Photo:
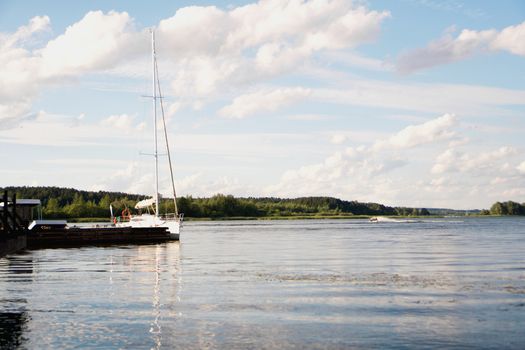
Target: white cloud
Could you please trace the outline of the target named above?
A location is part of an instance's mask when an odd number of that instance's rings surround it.
[[[220,55],[224,47],[227,40],[237,28],[232,27],[236,24],[232,20],[229,13],[221,10],[214,6],[201,7],[199,6],[191,6],[178,9],[174,16],[164,19],[159,22],[157,33],[158,41],[158,47],[174,56],[175,59],[184,59],[193,57],[210,56]],[[193,38],[188,41],[188,37]]]
[[[253,195],[253,189],[241,184],[238,179],[225,176],[211,179],[207,178],[203,173],[197,172],[182,178],[174,180],[178,196],[182,196],[189,195],[197,197],[208,197],[218,193],[225,194],[233,194],[245,196]],[[101,190],[112,191],[123,191],[127,193],[142,194],[147,196],[154,192],[154,186],[153,175],[149,172],[144,172],[143,166],[136,162],[132,162],[99,179],[98,183],[92,186],[91,190],[97,191]],[[164,198],[173,197],[171,184],[169,177],[159,177],[159,191]]]
[[[294,88],[284,88],[272,90],[263,90],[252,93],[242,95],[235,98],[231,104],[222,108],[219,112],[220,115],[231,118],[241,119],[253,114],[257,114],[274,111],[280,108],[297,102],[309,96],[311,90],[298,87]]]
[[[143,130],[144,126],[141,122],[138,126],[134,125],[134,117],[130,116],[126,114],[122,114],[120,115],[112,115],[102,120],[100,123],[102,126],[112,128],[128,131],[134,128],[139,130]]]
[[[397,70],[402,73],[410,73],[419,70],[464,59],[480,51],[487,49],[487,44],[496,37],[496,32],[492,30],[482,31],[463,30],[457,38],[454,38],[449,34],[439,40],[431,42],[427,47],[414,50],[401,56],[397,63]]]
[[[200,197],[208,197],[217,194],[235,194],[238,196],[247,196],[254,195],[254,189],[241,183],[237,178],[233,178],[226,176],[211,179],[207,178],[201,173],[195,173],[176,182],[179,195],[190,195]]]
[[[334,144],[340,144],[344,143],[347,139],[347,136],[342,134],[335,134],[330,138],[330,142]]]
[[[292,114],[294,115],[289,115],[285,117],[290,120],[303,121],[325,121],[329,120],[334,119],[334,116],[329,115],[315,114]]]
[[[360,144],[364,143],[366,144],[370,143],[370,140],[378,140],[386,138],[391,134],[386,132],[377,130],[373,127],[369,130],[363,129],[359,130],[352,128],[352,130],[340,130],[327,132],[323,132],[324,138],[329,140],[331,144],[335,145],[348,144]],[[345,151],[346,154],[350,154],[354,148],[347,148]],[[366,147],[362,146],[361,151]]]
[[[507,27],[500,31],[494,29],[479,31],[465,29],[455,38],[449,33],[439,40],[433,41],[423,48],[419,48],[411,51],[400,56],[396,66],[397,70],[402,73],[409,73],[420,70],[465,59],[481,52],[487,52],[499,50],[506,51],[518,55],[525,56],[525,22],[518,25]]]
[[[50,30],[50,18],[47,16],[36,16],[31,19],[27,25],[19,27],[16,32],[11,35],[0,34],[0,41],[4,47],[10,47],[27,43],[27,41],[31,41],[36,33],[45,32]]]
[[[330,62],[345,66],[362,68],[367,70],[376,71],[382,72],[393,71],[394,68],[392,64],[383,60],[376,59],[363,56],[354,52],[350,51],[334,50],[336,51],[329,51],[322,56]]]
[[[132,27],[132,20],[126,12],[121,13],[112,11],[106,14],[100,11],[93,11],[87,13],[81,20],[68,27],[64,33],[48,43],[43,49],[38,51],[37,55],[41,57],[40,73],[42,77],[53,79],[64,76],[77,75],[84,73],[111,67],[124,57],[128,57],[147,47],[147,37],[134,31]]]
[[[33,17],[28,24],[19,28],[15,33],[10,34],[0,33],[0,65],[2,68],[0,71],[0,128],[6,128],[11,126],[20,118],[26,117],[30,112],[32,99],[37,92],[39,84],[38,76],[37,72],[38,68],[38,62],[32,57],[31,52],[22,46],[32,39],[35,34],[48,28],[49,22],[49,17]]]
[[[351,159],[342,152],[337,152],[320,163],[303,166],[295,170],[288,170],[283,174],[279,183],[266,187],[265,194],[272,196],[285,196],[294,197],[298,196],[327,195],[345,199],[369,201],[373,200],[380,201],[384,203],[393,202],[396,195],[402,189],[397,182],[398,188],[393,187],[392,173],[407,165],[406,161],[399,159],[386,159],[378,157]]]
[[[443,140],[448,140],[456,136],[455,132],[451,129],[457,124],[456,117],[452,114],[445,114],[445,115],[422,124],[409,126],[385,140],[377,141],[372,148],[373,150],[378,151],[384,149],[399,149],[410,148],[425,144]]]
[[[419,146],[428,149],[455,135],[452,129],[457,126],[455,117],[450,115],[443,116],[419,125],[412,125],[405,128],[389,137],[372,142],[370,146],[350,147],[337,152],[326,158],[323,162],[304,166],[297,169],[287,171],[283,174],[279,183],[266,188],[267,195],[331,195],[349,199],[394,201],[405,186],[410,186],[403,174],[406,167],[414,167],[415,160],[409,157],[407,152]],[[402,149],[406,151],[402,158],[396,152]]]
[[[508,51],[516,55],[525,56],[525,22],[521,23],[521,24],[504,28],[496,37],[491,43],[491,49],[496,50],[503,50]]]
[[[230,48],[242,48],[260,46],[269,43],[285,43],[289,46],[308,51],[332,48],[351,47],[374,39],[378,33],[381,21],[389,16],[388,12],[370,11],[363,7],[354,7],[352,3],[340,0],[330,1],[288,1],[270,0],[244,6],[232,10],[230,14],[233,24],[232,35],[227,41],[225,47]]]
[[[490,181],[490,184],[493,185],[497,185],[507,183],[511,180],[508,178],[500,177],[496,177]]]
[[[87,122],[77,117],[52,114],[40,110],[33,118],[23,120],[18,122],[19,127],[8,130],[0,130],[0,141],[17,144],[34,145],[59,146],[105,145],[110,145],[117,142],[121,145],[128,145],[131,141],[135,141],[136,135],[140,130],[134,129],[132,124],[128,129],[128,122],[132,117],[118,115],[106,118],[105,122],[97,123]]]
[[[520,201],[521,203],[521,200],[525,194],[525,187],[512,187],[514,188],[510,188],[503,191],[502,195],[506,197],[504,198],[515,198],[516,201]]]
[[[522,162],[518,165],[516,169],[518,170],[520,174],[525,174],[525,161]]]
[[[260,82],[295,69],[314,54],[322,50],[348,49],[372,40],[377,36],[382,21],[389,16],[388,12],[373,11],[344,0],[308,1],[290,1],[268,0],[224,10],[212,6],[206,7],[192,6],[179,9],[174,16],[160,20],[157,31],[157,45],[173,79],[170,85],[175,95],[198,100],[201,105],[205,102],[199,98],[229,91],[233,87]],[[45,16],[33,18],[29,23],[10,34],[0,34],[0,65],[4,68],[0,73],[0,121],[4,127],[12,126],[14,122],[30,113],[33,99],[48,86],[62,84],[65,80],[78,79],[89,73],[100,72],[137,76],[137,71],[146,72],[143,68],[133,69],[149,56],[149,32],[135,28],[134,19],[125,12],[111,12],[90,11],[81,20],[70,25],[63,33],[36,49],[28,49],[36,34],[50,30],[50,18]]]
[[[479,152],[473,155],[452,149],[448,149],[436,158],[436,162],[432,168],[432,172],[438,174],[449,172],[470,172],[475,171],[477,175],[488,173],[499,173],[501,168],[504,164],[502,163],[518,153],[516,149],[512,147],[501,147],[495,151]]]
[[[241,72],[241,59],[231,59],[216,57],[197,56],[190,59],[182,60],[176,70],[176,75],[171,84],[171,88],[174,95],[191,98],[202,97],[206,97],[213,94],[222,86],[234,85],[240,78],[244,76],[244,72]]]
[[[517,174],[522,167],[525,174],[525,163],[516,166],[515,158],[519,155],[517,149],[510,147],[502,147],[489,151],[480,151],[484,147],[470,143],[461,144],[467,149],[477,151],[470,152],[449,148],[449,140],[464,139],[462,133],[463,127],[453,115],[444,115],[427,122],[408,126],[397,132],[362,146],[344,148],[327,157],[323,161],[288,170],[284,172],[279,182],[264,189],[266,195],[274,196],[329,195],[349,200],[372,201],[394,205],[470,208],[490,205],[491,201],[499,200],[506,187],[518,180]],[[505,178],[498,174],[506,174]]]
[[[320,88],[312,89],[311,98],[320,102],[347,105],[370,106],[377,108],[393,108],[403,110],[431,113],[441,113],[448,111],[463,115],[479,115],[496,114],[503,115],[511,113],[504,109],[505,105],[525,105],[525,90],[518,90],[474,85],[413,83],[400,83],[354,78],[350,81],[337,89]]]
[[[111,12],[106,15],[99,11],[88,13],[83,19],[69,27],[66,32],[39,49],[29,49],[38,33],[49,30],[50,20],[48,16],[36,17],[30,20],[28,25],[20,27],[15,33],[0,35],[0,64],[3,68],[0,72],[0,127],[7,127],[15,125],[17,120],[21,120],[31,112],[32,101],[45,87],[63,82],[64,78],[76,77],[82,74],[108,67],[129,54],[136,51],[137,44],[131,39],[138,34],[129,29],[132,21],[126,13]],[[144,40],[146,46],[148,41]]]
[[[209,95],[221,88],[265,80],[276,75],[295,69],[317,52],[324,50],[332,50],[355,47],[359,44],[372,41],[378,34],[381,22],[389,16],[388,12],[371,11],[363,7],[354,7],[351,2],[342,0],[320,1],[290,1],[268,0],[237,7],[225,12],[215,7],[199,7],[195,6],[179,9],[175,15],[160,22],[158,31],[159,43],[179,65],[177,76],[173,83],[174,92],[179,95]],[[187,41],[188,37],[195,38]]]
[[[31,104],[27,99],[25,99],[18,101],[10,101],[5,104],[0,103],[0,130],[4,129],[8,129],[13,127],[17,125],[22,121],[30,119],[34,117],[34,115],[30,114]]]
[[[134,194],[147,194],[154,193],[154,183],[152,174],[148,173],[144,174],[137,162],[132,162],[123,167],[121,167],[108,175],[107,174],[91,187],[91,190],[96,191],[102,190],[111,191],[123,191]]]
[[[169,103],[166,109],[166,116],[169,120],[170,119],[182,108],[182,103],[178,102]]]
[[[435,11],[443,11],[457,13],[462,14],[475,19],[486,18],[487,14],[479,8],[468,6],[471,5],[476,4],[476,2],[470,3],[465,3],[464,1],[454,0],[441,1],[435,0],[411,0],[409,1],[419,5],[427,7]]]
[[[81,158],[83,159],[75,158],[57,158],[53,159],[44,159],[38,160],[38,164],[47,164],[65,166],[73,166],[76,168],[88,168],[96,166],[107,168],[116,167],[120,168],[125,165],[125,161],[121,160],[107,159]]]

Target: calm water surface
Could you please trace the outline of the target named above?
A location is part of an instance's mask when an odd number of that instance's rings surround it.
[[[432,219],[418,222],[314,221],[222,222],[186,223],[181,242],[157,245],[72,248],[29,251],[0,259],[0,341],[4,348],[18,347],[31,349],[84,348],[222,348],[226,349],[339,348],[498,348],[525,349],[525,219],[503,218],[458,219]]]

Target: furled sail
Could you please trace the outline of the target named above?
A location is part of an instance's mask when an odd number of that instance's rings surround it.
[[[138,202],[135,206],[135,209],[142,209],[150,207],[154,205],[155,204],[155,200],[154,198],[150,198],[148,199],[142,200]]]

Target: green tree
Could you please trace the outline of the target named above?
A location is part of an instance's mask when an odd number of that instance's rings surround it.
[[[77,218],[89,216],[88,213],[88,208],[87,204],[80,193],[75,193],[73,201],[70,205],[66,206],[65,210],[69,217]]]
[[[525,205],[516,202],[510,201],[506,201],[508,202],[497,202],[492,205],[490,209],[490,214],[495,215],[525,215]]]
[[[109,195],[109,194],[106,193],[100,200],[98,204],[100,208],[104,209],[105,210],[109,210],[109,207],[111,203],[111,199]]]
[[[61,213],[63,216],[63,213],[59,204],[58,200],[55,198],[50,198],[47,202],[47,203],[43,208],[43,214],[45,217],[52,218],[57,218],[61,216]]]
[[[506,215],[507,213],[506,209],[502,203],[501,202],[497,202],[493,204],[490,209],[490,214],[493,215]]]
[[[431,215],[430,214],[430,213],[426,208],[422,208],[421,210],[420,208],[420,215],[425,216]]]

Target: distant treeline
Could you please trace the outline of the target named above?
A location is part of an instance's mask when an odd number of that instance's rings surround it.
[[[181,197],[176,200],[180,212],[184,213],[186,217],[199,218],[257,217],[327,216],[376,215],[402,216],[429,215],[429,210],[421,208],[391,207],[375,203],[365,203],[354,201],[346,201],[330,197],[307,197],[292,199],[270,198],[236,198],[230,195],[218,194],[210,198]],[[95,192],[89,191],[81,191],[70,188],[48,187],[5,187],[1,191],[8,190],[11,194],[16,192],[17,198],[33,198],[42,200],[44,218],[73,218],[110,217],[109,207],[110,203],[117,217],[125,208],[129,208],[133,214],[136,202],[147,197],[142,195],[102,191]],[[163,199],[161,203],[161,213],[171,213],[174,209],[173,200]]]
[[[428,212],[429,211],[431,215],[440,216],[464,216],[475,215],[479,215],[481,214],[481,210],[477,209],[465,210],[459,209],[437,208],[428,208]]]
[[[346,201],[331,197],[306,197],[291,199],[286,199],[269,197],[257,198],[236,198],[230,195],[223,195],[219,194],[209,198],[201,198],[183,197],[178,199],[179,210],[189,217],[273,217],[302,216],[338,216],[361,215],[389,215],[393,216],[402,215],[430,215],[425,208],[394,208],[375,203],[365,203],[354,201]]]

